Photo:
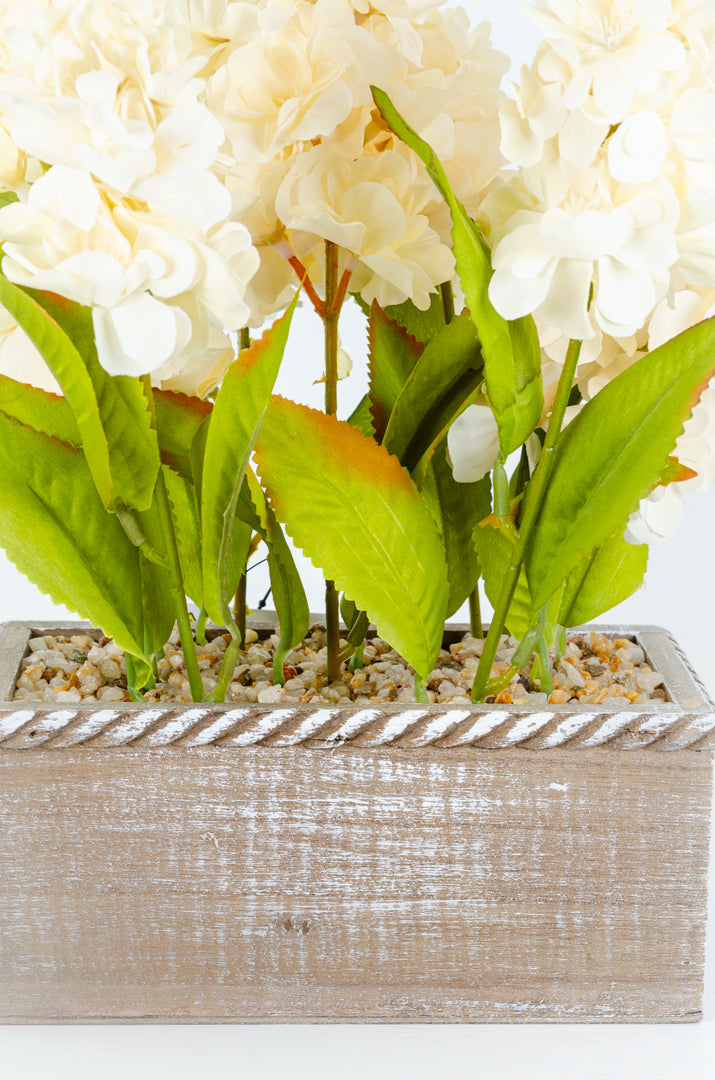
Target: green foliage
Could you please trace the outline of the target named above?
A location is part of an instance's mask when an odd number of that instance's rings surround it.
[[[486,593],[491,605],[496,608],[503,583],[511,561],[514,549],[514,538],[509,537],[506,530],[497,528],[495,519],[477,528],[474,533],[474,542],[481,567]],[[506,627],[513,636],[521,639],[538,624],[542,608],[534,603],[523,567],[519,574],[515,591],[509,608]],[[552,641],[559,618],[561,595],[560,590],[550,602],[546,617],[543,621],[544,636]]]
[[[147,400],[141,383],[134,378],[109,376],[98,364],[94,341],[91,310],[55,295],[19,288],[0,274],[0,301],[25,331],[45,360],[61,387],[74,415],[90,469],[104,506],[111,510],[121,506],[143,511],[150,507],[159,466],[159,454],[156,435],[151,426]]]
[[[184,476],[164,466],[164,475],[169,498],[178,527],[176,531],[178,549],[185,592],[200,609],[203,602],[201,535],[199,508],[194,486]]]
[[[369,360],[369,408],[376,440],[381,442],[394,406],[423,349],[423,345],[410,335],[406,329],[388,317],[377,303],[373,301],[368,324]]]
[[[0,525],[5,549],[11,561],[54,601],[81,613],[115,639],[118,645],[138,657],[146,656],[145,643],[155,640],[155,620],[161,617],[161,594],[166,591],[166,572],[147,563],[141,571],[139,550],[130,542],[116,516],[107,513],[98,495],[85,458],[81,450],[34,430],[0,414]],[[147,625],[143,614],[148,602]]]
[[[226,372],[209,421],[206,439],[201,487],[202,565],[204,606],[213,620],[231,627],[233,623],[229,602],[237,584],[236,563],[240,577],[250,542],[250,529],[239,529],[243,559],[236,557],[232,562],[230,557],[237,504],[251,453],[267,407],[283,354],[296,301],[294,300],[288,311],[247,350],[242,351]]]
[[[0,412],[35,430],[76,446],[81,445],[78,427],[73,414],[65,398],[21,382],[0,374]]]
[[[253,472],[249,469],[237,507],[237,514],[240,519],[260,534],[268,549],[268,564],[272,592],[280,627],[281,634],[278,646],[274,654],[273,667],[274,682],[284,684],[283,662],[288,651],[296,646],[304,637],[310,626],[309,606],[299,574],[282,529]]]
[[[573,626],[591,621],[629,597],[642,585],[648,562],[648,547],[644,544],[633,545],[623,539],[623,528],[610,537],[576,568],[565,585],[558,621],[562,626]]]
[[[384,92],[373,86],[373,96],[382,116],[392,129],[420,158],[448,206],[452,215],[454,252],[461,284],[482,345],[488,397],[498,423],[501,450],[504,456],[521,446],[538,422],[543,404],[540,351],[535,325],[530,316],[509,323],[497,313],[487,295],[492,271],[488,249],[476,226],[453,192],[443,168],[430,146],[407,124]]]
[[[429,343],[434,334],[445,325],[445,317],[442,299],[440,293],[432,293],[430,307],[424,311],[420,310],[410,299],[400,304],[386,306],[384,310],[385,315],[391,320],[406,329],[409,334],[417,341],[425,345]]]
[[[183,394],[161,390],[153,390],[157,433],[162,461],[188,480],[194,480],[194,463],[191,453],[193,443],[201,427],[212,412],[213,406],[211,402]]]
[[[715,321],[709,320],[691,328],[630,366],[588,402],[565,430],[555,452],[553,469],[526,561],[527,575],[536,604],[544,604],[568,576],[621,526],[635,507],[659,482],[674,478],[673,462],[669,458],[684,422],[715,369]]]
[[[379,633],[390,641],[423,678],[428,674],[439,652],[448,592],[444,552],[436,524],[408,473],[387,450],[349,425],[301,405],[274,396],[255,445],[258,470],[274,511],[298,546],[375,621]]]
[[[450,618],[468,597],[476,585],[480,575],[480,567],[473,539],[475,526],[490,513],[490,476],[474,483],[458,483],[454,480],[451,467],[447,460],[446,445],[443,441],[436,450],[426,474],[422,493],[438,525],[446,553],[449,590],[445,618]]]
[[[348,419],[348,423],[359,430],[365,435],[374,437],[375,433],[370,407],[371,408],[370,398],[367,393],[357,405]]]
[[[406,378],[392,408],[382,441],[387,448],[399,458],[409,470],[415,466],[429,446],[440,440],[455,415],[461,411],[465,398],[470,401],[483,382],[483,368],[476,331],[468,313],[464,312],[436,331]]]

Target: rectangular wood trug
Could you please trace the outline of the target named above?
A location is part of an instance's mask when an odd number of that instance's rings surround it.
[[[467,711],[440,706],[402,724],[395,710],[364,724],[355,708],[275,718],[281,710],[216,708],[202,716],[200,706],[28,710],[20,703],[0,705],[0,1021],[12,1023],[133,1022],[687,1022],[701,1018],[712,767],[712,705],[677,653],[669,670],[671,702],[652,710],[590,719],[576,736],[577,710],[549,713],[546,721],[480,706]],[[28,626],[4,635],[6,669],[19,663]],[[637,632],[656,657],[665,640],[646,628]],[[571,728],[570,741],[552,745],[564,725]]]

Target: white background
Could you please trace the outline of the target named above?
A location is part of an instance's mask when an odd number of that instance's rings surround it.
[[[216,1080],[231,1077],[303,1080],[331,1078],[385,1080],[480,1077],[486,1080],[616,1080],[710,1080],[715,1073],[715,952],[712,928],[715,886],[711,869],[705,1020],[700,1025],[534,1026],[471,1025],[149,1026],[0,1027],[0,1074],[18,1080],[134,1077],[179,1080],[200,1075]],[[715,493],[692,496],[680,531],[672,541],[652,550],[647,585],[604,621],[665,624],[676,636],[715,695],[715,623],[712,616],[715,583],[713,540],[715,529]],[[464,0],[473,23],[489,18],[497,46],[510,55],[517,66],[529,59],[539,37],[515,0]],[[279,388],[291,396],[319,404],[320,387],[306,394],[303,388],[320,374],[320,333],[308,311],[301,311],[293,333],[302,343],[290,350]],[[44,618],[67,615],[21,577],[0,552],[0,618]],[[354,375],[341,386],[343,416],[360,395],[360,373],[364,368],[364,334],[358,313],[348,311],[341,325],[343,342],[355,361]],[[322,609],[320,575],[308,564],[304,565],[312,611]],[[250,582],[249,603],[256,603],[264,588],[258,569]]]

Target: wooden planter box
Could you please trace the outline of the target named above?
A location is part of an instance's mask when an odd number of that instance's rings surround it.
[[[6,1022],[177,1022],[694,1021],[701,1017],[714,711],[705,691],[666,632],[652,628],[611,628],[634,637],[666,680],[670,702],[624,708],[556,706],[537,712],[522,706],[299,707],[214,705],[38,707],[8,701],[29,636],[52,631],[49,624],[9,623],[0,636],[0,1019]]]

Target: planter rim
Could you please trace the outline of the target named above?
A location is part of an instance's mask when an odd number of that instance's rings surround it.
[[[673,636],[663,628],[645,625],[591,625],[573,628],[572,633],[595,631],[604,635],[630,637],[642,647],[652,667],[663,675],[670,700],[622,707],[566,704],[537,708],[528,705],[404,704],[391,703],[297,704],[110,703],[57,705],[11,700],[17,674],[30,637],[50,633],[74,633],[94,630],[87,621],[12,621],[0,625],[0,751],[67,748],[90,744],[93,749],[133,748],[198,750],[204,748],[238,749],[260,745],[274,747],[303,746],[315,749],[391,747],[401,749],[471,747],[477,749],[637,749],[702,751],[715,749],[715,706]],[[278,625],[270,613],[248,620],[257,632],[270,632]],[[470,629],[467,624],[446,624],[445,631],[462,634]]]

